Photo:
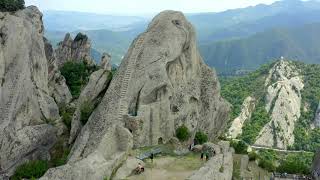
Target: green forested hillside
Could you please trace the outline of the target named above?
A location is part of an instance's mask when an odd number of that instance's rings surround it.
[[[297,62],[295,62],[296,66],[301,69],[301,73],[304,77],[304,88],[301,93],[302,97],[301,116],[295,128],[294,134],[295,138],[295,143],[292,148],[295,149],[306,150],[317,151],[320,147],[320,128],[314,128],[316,129],[311,128],[311,124],[313,123],[320,98],[320,65],[315,65],[313,64],[309,65]]]
[[[320,23],[313,24],[309,24],[299,28],[275,29],[261,33],[255,35],[245,39],[224,41],[200,46],[200,49],[204,58],[209,65],[215,67],[220,72],[226,73],[241,69],[247,70],[256,69],[261,65],[283,56],[288,59],[300,60],[306,63],[313,63],[317,64],[320,63],[320,39],[319,35],[320,29]]]
[[[201,39],[200,41],[201,44],[210,43],[218,41],[237,39],[248,37],[255,34],[259,32],[263,32],[275,28],[296,28],[303,25],[315,23],[320,23],[320,11],[296,11],[298,12],[282,13],[276,14],[271,16],[267,16],[257,20],[253,21],[239,23],[228,27],[216,30],[211,31],[211,34],[206,37]],[[201,34],[199,34],[200,38],[201,38]]]

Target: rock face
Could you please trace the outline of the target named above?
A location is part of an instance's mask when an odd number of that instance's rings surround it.
[[[272,147],[276,147],[282,149],[286,149],[289,145],[293,145],[294,141],[294,137],[293,132],[295,126],[295,122],[299,119],[300,115],[301,99],[301,95],[300,91],[302,90],[304,86],[302,78],[299,74],[299,72],[294,65],[293,65],[288,61],[281,60],[275,64],[273,68],[269,71],[269,76],[266,80],[267,93],[266,98],[266,109],[269,113],[271,117],[271,121],[266,125],[264,127],[260,133],[255,143],[257,145]]]
[[[103,54],[101,58],[101,64],[100,66],[104,69],[110,71],[111,71],[112,67],[111,60],[111,55],[110,55],[107,53],[103,53]]]
[[[31,6],[23,10],[12,13],[0,13],[0,99],[0,174],[7,174],[11,175],[16,166],[28,159],[41,158],[48,158],[48,149],[54,144],[56,137],[56,128],[52,125],[59,117],[58,107],[53,99],[49,96],[48,81],[48,66],[45,51],[45,47],[43,39],[43,30],[42,15],[36,7]]]
[[[55,98],[56,103],[60,105],[67,104],[72,100],[72,96],[69,90],[64,77],[61,74],[58,68],[55,53],[53,48],[46,38],[44,38],[45,47],[45,51],[46,57],[48,61],[48,65],[49,83],[49,90],[51,97]]]
[[[60,68],[65,62],[72,61],[78,62],[83,61],[87,62],[88,64],[92,64],[95,62],[94,61],[91,57],[91,43],[88,37],[82,33],[78,33],[74,40],[72,39],[71,34],[67,33],[63,41],[58,44],[58,48],[56,49],[57,63],[57,64]]]
[[[77,101],[77,103],[76,110],[73,116],[70,134],[69,143],[71,144],[75,139],[80,131],[82,127],[81,120],[80,122],[81,114],[81,110],[82,106],[86,104],[89,105],[89,104],[95,106],[98,104],[101,99],[99,99],[99,95],[100,97],[102,93],[105,93],[112,78],[112,75],[110,71],[103,69],[101,69],[97,71],[92,73],[90,77],[89,81],[85,88],[82,91]]]
[[[223,142],[222,144],[216,145],[214,146],[219,147],[221,148],[215,152],[217,152],[216,156],[211,157],[207,163],[191,176],[186,180],[230,180],[232,179],[233,165],[233,154],[228,142]]]
[[[229,128],[228,135],[231,138],[235,138],[239,135],[242,134],[242,128],[245,121],[250,119],[251,117],[251,115],[255,108],[255,98],[248,96],[244,101],[242,105],[241,112],[239,116],[233,120],[231,127]]]
[[[229,106],[221,97],[219,84],[215,72],[206,65],[201,58],[196,46],[196,39],[193,27],[180,12],[170,11],[164,11],[155,17],[148,27],[147,31],[142,34],[134,41],[119,68],[99,106],[93,112],[86,125],[82,129],[73,146],[68,163],[63,166],[49,170],[42,179],[87,179],[89,174],[91,179],[101,179],[111,176],[111,172],[124,160],[128,150],[133,146],[137,147],[158,144],[159,140],[167,143],[174,135],[175,129],[184,123],[194,135],[197,130],[205,131],[211,139],[215,138],[224,127],[228,118]]]

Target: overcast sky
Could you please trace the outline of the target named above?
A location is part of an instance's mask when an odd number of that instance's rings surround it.
[[[222,11],[227,9],[231,9],[250,6],[251,5],[256,5],[262,3],[266,4],[270,4],[277,0],[25,0],[26,5],[34,5],[38,6],[42,10],[59,10],[74,11],[91,12],[109,14],[139,14],[156,13],[163,10],[169,9],[182,11],[186,13],[203,12],[215,12]]]

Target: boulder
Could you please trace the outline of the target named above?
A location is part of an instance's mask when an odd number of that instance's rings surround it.
[[[45,159],[50,157],[48,151],[55,142],[57,129],[55,125],[58,120],[60,120],[58,107],[54,100],[50,95],[48,84],[48,64],[45,52],[45,45],[43,39],[43,31],[42,14],[36,7],[31,6],[21,10],[11,13],[4,13],[0,12],[0,70],[0,162],[0,174],[6,174],[11,175],[16,167],[27,160],[34,159]]]
[[[91,42],[89,38],[84,34],[82,33],[78,33],[74,40],[68,32],[63,41],[59,42],[56,50],[57,64],[60,68],[65,62],[71,61],[75,62],[79,62],[83,61],[87,63],[88,64],[94,64],[94,60],[91,57]]]
[[[203,146],[201,145],[195,145],[192,149],[193,152],[202,152],[203,150]]]

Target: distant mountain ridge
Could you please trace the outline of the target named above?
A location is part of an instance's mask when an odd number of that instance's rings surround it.
[[[220,73],[228,73],[237,70],[252,70],[257,68],[261,65],[283,56],[286,58],[297,60],[307,63],[311,63],[320,64],[320,40],[318,35],[320,31],[320,23],[315,23],[296,28],[284,28],[275,29],[256,34],[247,38],[236,40],[225,41],[202,45],[199,47],[204,58],[209,65],[217,68]]]
[[[277,58],[283,54],[280,52],[275,52],[279,49],[271,50],[266,50],[269,52],[260,52],[257,56],[258,64],[252,61],[251,49],[247,50],[242,46],[252,46],[247,44],[245,38],[250,39],[258,33],[262,33],[273,29],[296,28],[307,24],[320,22],[320,2],[313,0],[309,1],[291,0],[282,0],[269,5],[262,4],[245,8],[235,9],[217,13],[206,13],[188,14],[187,17],[195,27],[198,37],[198,41],[205,60],[211,67],[216,65],[217,72],[222,72],[241,69],[248,70],[254,69],[265,62],[266,59]],[[44,12],[44,21],[46,29],[46,35],[53,44],[63,39],[65,33],[70,32],[75,35],[78,32],[85,32],[92,40],[93,48],[100,52],[109,52],[113,58],[113,62],[120,63],[131,42],[137,34],[143,32],[146,28],[149,18],[132,16],[113,16],[74,12],[54,12]],[[278,39],[285,39],[285,37],[281,37],[281,33],[276,33],[273,38],[271,33],[269,38],[261,38],[265,41],[260,42],[263,47],[267,46],[263,44],[271,44],[275,42],[274,38]],[[314,58],[309,57],[314,55],[305,54],[305,55],[288,56],[291,57],[299,57],[303,61],[305,57],[315,63]],[[300,46],[298,41],[293,43],[296,46]],[[237,43],[243,43],[246,45],[237,45]],[[69,21],[64,21],[67,16]],[[259,47],[252,47],[254,50]],[[311,48],[316,50],[316,47]]]

